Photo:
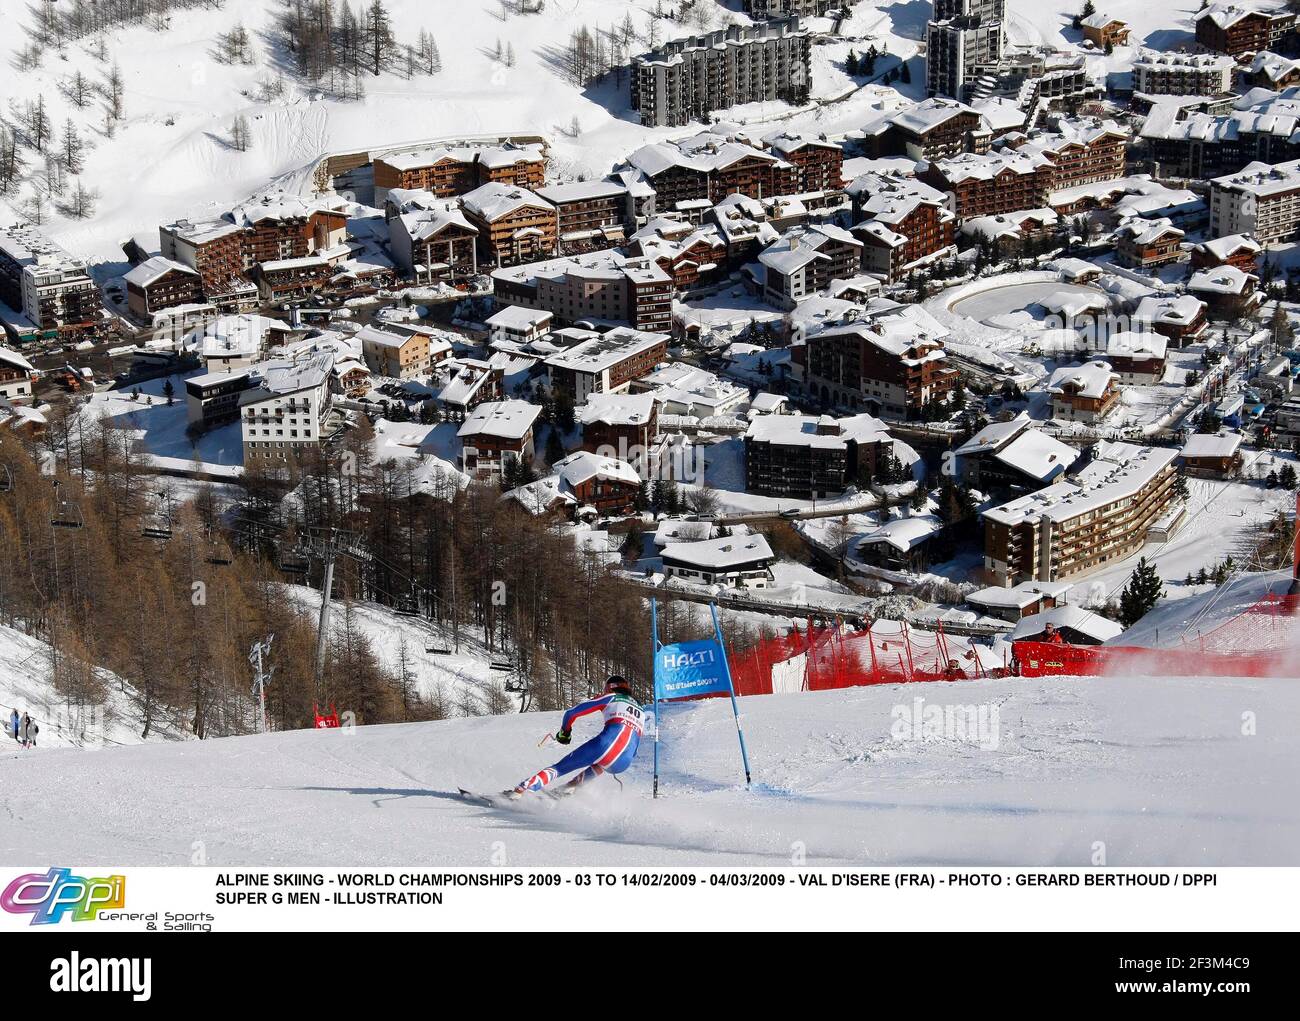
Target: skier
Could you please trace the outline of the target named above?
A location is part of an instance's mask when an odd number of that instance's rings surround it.
[[[15,741],[19,740],[19,735],[20,719],[18,711],[15,707],[12,711],[10,719],[10,731]]]
[[[34,742],[33,723],[29,714],[24,713],[21,725],[21,744],[24,749],[28,748]]]
[[[560,776],[576,771],[577,775],[565,786],[570,789],[605,772],[617,774],[627,769],[635,757],[643,731],[643,711],[632,696],[628,682],[616,674],[608,679],[602,696],[579,703],[565,713],[555,739],[559,744],[570,744],[572,727],[582,717],[599,712],[603,715],[604,725],[599,735],[583,744],[555,764],[540,771],[505,793],[512,797],[520,797],[526,792],[540,792]]]

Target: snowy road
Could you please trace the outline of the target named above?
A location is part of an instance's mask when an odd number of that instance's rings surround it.
[[[802,852],[809,864],[869,863],[1088,864],[1103,855],[1109,865],[1300,864],[1300,811],[1296,769],[1300,686],[1279,681],[1090,679],[1065,681],[1017,680],[892,687],[744,699],[742,703],[757,785],[748,793],[742,787],[733,725],[724,702],[674,707],[664,720],[664,799],[650,800],[650,748],[645,747],[620,792],[609,779],[571,799],[492,811],[465,804],[452,793],[458,785],[497,790],[551,760],[553,749],[537,750],[536,740],[555,719],[536,715],[480,718],[445,722],[118,748],[97,752],[58,750],[0,758],[0,859],[8,865],[57,861],[91,865],[187,864],[199,854],[215,865],[343,864],[482,865],[504,856],[510,865],[787,863]],[[934,734],[899,740],[890,734],[896,715],[911,713],[916,698],[985,707],[979,742]],[[1257,735],[1242,735],[1246,712],[1254,713]]]

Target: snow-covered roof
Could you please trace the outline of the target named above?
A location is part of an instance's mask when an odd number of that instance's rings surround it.
[[[126,283],[142,288],[146,288],[170,272],[176,272],[197,278],[199,274],[193,268],[162,256],[153,256],[131,269],[123,278]]]
[[[1193,295],[1183,294],[1178,295],[1158,294],[1143,297],[1137,307],[1134,318],[1138,323],[1180,325],[1186,325],[1194,322],[1205,308],[1205,302]]]
[[[1190,292],[1204,292],[1234,295],[1242,295],[1252,288],[1257,279],[1254,275],[1246,273],[1234,265],[1230,264],[1198,272],[1192,276],[1187,285]]]
[[[1063,366],[1054,371],[1045,388],[1047,392],[1055,394],[1069,393],[1088,398],[1101,398],[1116,376],[1110,365],[1102,361],[1091,361],[1080,365]]]
[[[924,514],[901,518],[892,519],[860,537],[857,541],[858,545],[887,544],[903,552],[913,549],[943,530],[943,522],[934,514]]]
[[[766,539],[760,532],[744,535],[735,535],[684,543],[669,543],[663,547],[661,555],[666,560],[708,570],[722,570],[754,564],[770,562],[775,558]]]
[[[537,194],[551,203],[557,205],[573,202],[623,196],[627,194],[627,187],[620,181],[596,180],[594,181],[579,181],[548,185],[537,190]]]
[[[1079,457],[1080,451],[1038,429],[1027,429],[995,453],[994,457],[1001,462],[1040,482],[1049,482],[1064,474]]]
[[[1236,454],[1244,439],[1241,434],[1228,431],[1221,431],[1215,434],[1194,434],[1183,447],[1179,455],[1186,459],[1217,458],[1230,458]]]
[[[654,538],[656,546],[661,547],[677,542],[695,542],[710,538],[714,527],[711,522],[666,518],[658,524]]]
[[[1265,12],[1253,7],[1228,2],[1224,3],[1213,3],[1196,13],[1193,20],[1198,21],[1208,18],[1220,29],[1229,29],[1245,18],[1254,16],[1267,18],[1271,20],[1282,16],[1281,12]]]
[[[541,407],[519,400],[507,400],[483,403],[469,413],[456,434],[462,438],[484,435],[513,440],[522,439],[530,430],[541,412]]]
[[[239,405],[253,404],[274,397],[288,395],[325,386],[330,378],[334,363],[334,355],[329,352],[321,352],[299,360],[275,359],[261,363],[254,367],[254,372],[259,380],[258,384],[241,394]]]
[[[530,330],[539,325],[549,322],[553,317],[551,311],[511,305],[501,309],[484,321],[490,327],[519,332]]]
[[[1103,357],[1115,359],[1122,358],[1132,360],[1163,360],[1166,356],[1168,340],[1164,335],[1156,332],[1120,331],[1106,334]]]
[[[1196,246],[1198,251],[1202,251],[1220,260],[1225,260],[1243,251],[1253,255],[1258,254],[1263,247],[1248,234],[1233,234],[1205,241]]]
[[[572,490],[588,480],[598,477],[637,486],[641,480],[636,470],[625,461],[612,457],[602,456],[589,451],[581,450],[567,456],[554,464],[553,469],[560,479],[562,488]]]
[[[7,364],[12,366],[27,373],[31,373],[35,371],[34,367],[26,357],[16,350],[6,347],[0,345],[0,363]]]
[[[592,340],[584,342],[550,357],[546,360],[547,366],[585,373],[599,373],[657,345],[667,343],[667,334],[637,330],[629,327],[618,327]]]
[[[1072,582],[1025,581],[1011,587],[991,586],[968,594],[965,598],[967,603],[977,606],[995,608],[1013,608],[1022,609],[1045,597],[1060,600],[1073,586]]]
[[[652,393],[631,394],[625,393],[610,394],[601,392],[594,392],[589,395],[585,404],[577,410],[575,418],[584,426],[596,424],[621,425],[640,425],[649,423],[654,411],[655,399]]]
[[[1017,623],[1010,636],[1012,641],[1040,634],[1045,631],[1047,624],[1051,623],[1057,628],[1069,628],[1100,642],[1105,642],[1121,634],[1123,630],[1121,625],[1093,611],[1071,605],[1060,605],[1038,613],[1024,617]]]
[[[1267,197],[1300,189],[1300,159],[1287,162],[1274,164],[1257,161],[1252,162],[1238,172],[1213,179],[1212,183],[1215,188],[1252,194],[1258,197]],[[1294,135],[1300,122],[1300,117],[1293,118],[1288,136]]]
[[[462,196],[461,201],[464,209],[479,216],[490,224],[523,208],[555,209],[550,203],[535,193],[519,186],[492,181]]]
[[[1145,447],[1127,443],[1102,441],[1095,446],[1093,460],[1071,479],[1058,481],[1047,487],[983,512],[984,518],[1012,527],[1027,523],[1035,523],[1045,517],[1057,523],[1071,520],[1081,514],[1100,509],[1118,500],[1131,497],[1152,480],[1178,457],[1178,450],[1162,447]]]
[[[1022,412],[1014,418],[999,422],[991,422],[971,437],[955,451],[956,456],[970,456],[1000,449],[1030,426],[1032,421],[1027,414]]]
[[[770,443],[781,446],[802,446],[831,449],[843,448],[848,442],[864,443],[885,442],[890,440],[886,424],[866,413],[841,419],[826,415],[760,415],[751,421],[745,435],[747,440]]]

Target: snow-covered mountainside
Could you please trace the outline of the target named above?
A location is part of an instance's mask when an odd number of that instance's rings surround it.
[[[621,788],[608,776],[560,803],[539,797],[498,811],[460,801],[456,787],[498,791],[556,757],[554,745],[538,749],[538,738],[558,722],[554,715],[517,715],[113,749],[96,755],[63,750],[0,760],[0,857],[6,864],[54,861],[145,865],[189,863],[200,845],[209,864],[398,864],[508,865],[886,863],[1185,865],[1293,863],[1300,852],[1299,732],[1300,688],[1291,683],[1227,679],[1017,679],[941,685],[920,684],[742,699],[741,706],[756,783],[745,791],[731,714],[725,699],[671,707],[663,722],[663,798],[651,800],[651,748],[647,742]],[[965,737],[946,724],[925,724],[929,705],[977,709]]]
[[[53,748],[95,749],[141,742],[141,716],[132,686],[107,671],[100,671],[100,679],[105,698],[102,705],[72,706],[49,682],[50,648],[46,643],[0,624],[0,716],[6,724],[13,710],[31,715],[40,728],[37,739],[38,749]],[[0,758],[28,754],[8,735],[0,733]],[[175,739],[180,736],[176,730],[158,720],[151,734],[151,740]]]

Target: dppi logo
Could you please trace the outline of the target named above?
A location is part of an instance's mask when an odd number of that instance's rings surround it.
[[[95,920],[100,911],[124,908],[126,876],[117,875],[101,878],[86,878],[72,875],[68,868],[52,868],[44,875],[33,873],[22,875],[11,881],[0,896],[0,907],[10,914],[32,914],[30,925],[58,923],[71,910],[73,921]]]

